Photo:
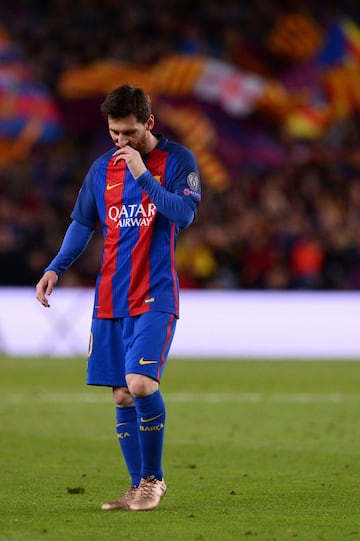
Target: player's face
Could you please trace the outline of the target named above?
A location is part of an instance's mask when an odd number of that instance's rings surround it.
[[[145,124],[138,122],[133,114],[127,117],[119,119],[114,119],[108,116],[108,126],[110,135],[115,145],[119,148],[121,148],[128,145],[137,150],[141,153],[145,153],[147,149],[147,145],[148,135],[153,127],[154,123],[153,115],[151,115]]]

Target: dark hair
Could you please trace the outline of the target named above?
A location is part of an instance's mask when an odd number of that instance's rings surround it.
[[[151,100],[148,94],[143,89],[127,83],[112,90],[106,97],[101,106],[101,111],[106,117],[109,116],[115,119],[124,118],[134,114],[137,121],[145,124],[151,113]]]

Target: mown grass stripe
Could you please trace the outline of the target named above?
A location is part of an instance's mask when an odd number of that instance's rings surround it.
[[[165,400],[170,403],[255,403],[253,404],[265,402],[291,404],[313,404],[360,403],[360,394],[352,394],[332,393],[328,394],[302,393],[277,393],[273,394],[259,393],[164,393]],[[30,393],[12,393],[6,394],[0,397],[0,404],[23,404],[28,402],[35,403],[106,403],[112,400],[110,391],[108,394],[84,393],[43,393],[35,395]]]

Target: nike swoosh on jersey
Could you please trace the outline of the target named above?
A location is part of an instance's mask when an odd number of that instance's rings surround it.
[[[117,187],[122,185],[124,183],[122,182],[114,184],[107,184],[107,190],[111,190]]]
[[[141,418],[141,422],[146,423],[153,421],[161,417],[162,415],[162,413],[154,417],[147,419],[146,419],[142,417]]]
[[[142,357],[139,361],[139,364],[142,365],[156,364],[158,362],[155,360],[150,360],[148,361],[143,358]]]

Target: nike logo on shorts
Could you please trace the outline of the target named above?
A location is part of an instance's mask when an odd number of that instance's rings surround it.
[[[156,364],[158,362],[155,360],[146,360],[143,358],[142,358],[139,360],[139,364],[142,365]]]

